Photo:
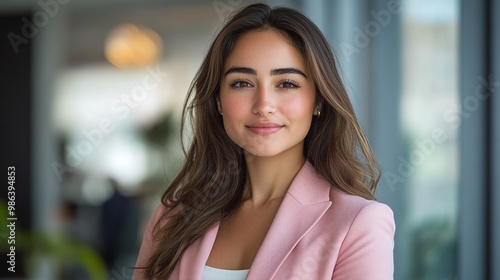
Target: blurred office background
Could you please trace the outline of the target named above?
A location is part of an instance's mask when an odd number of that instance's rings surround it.
[[[130,279],[144,226],[162,192],[178,171],[183,158],[179,141],[180,114],[187,89],[217,29],[231,12],[255,1],[239,0],[146,0],[91,0],[1,0],[0,5],[0,78],[2,126],[2,169],[16,166],[16,273],[7,271],[8,229],[0,228],[0,246],[2,253],[0,277],[23,279]],[[377,193],[378,200],[392,206],[396,219],[395,279],[500,279],[500,132],[500,18],[500,0],[306,0],[276,1],[267,3],[295,8],[304,12],[320,27],[332,45],[355,108],[383,170]],[[2,221],[7,215],[7,190],[0,191]]]

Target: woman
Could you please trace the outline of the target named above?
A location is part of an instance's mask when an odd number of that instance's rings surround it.
[[[326,40],[317,27],[302,14],[287,8],[272,9],[263,3],[246,7],[234,15],[218,33],[190,88],[183,118],[190,117],[194,133],[184,166],[162,197],[162,202],[147,226],[134,274],[135,279],[360,279],[392,279],[394,222],[392,212],[386,205],[374,201],[373,193],[380,176],[379,168],[358,123],[344,87],[336,69],[334,57]]]

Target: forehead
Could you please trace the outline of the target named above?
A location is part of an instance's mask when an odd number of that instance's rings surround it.
[[[270,29],[264,30],[255,30],[247,32],[237,39],[232,51],[227,58],[224,65],[225,69],[235,66],[242,66],[251,67],[256,69],[261,68],[268,68],[295,67],[305,71],[305,64],[304,57],[285,35],[281,34],[274,30]]]

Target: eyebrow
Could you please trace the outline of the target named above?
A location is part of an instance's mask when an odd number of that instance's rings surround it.
[[[296,74],[301,75],[307,78],[307,77],[301,70],[294,68],[280,68],[276,69],[272,69],[270,73],[273,76],[277,75],[290,74]],[[224,76],[225,76],[231,73],[240,73],[253,75],[257,75],[257,73],[254,69],[246,67],[231,67],[225,72]]]

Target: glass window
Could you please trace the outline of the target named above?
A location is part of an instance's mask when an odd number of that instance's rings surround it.
[[[405,208],[404,229],[409,235],[404,237],[408,247],[408,259],[402,260],[410,270],[405,272],[405,279],[455,279],[457,272],[456,263],[458,203],[458,181],[459,159],[458,150],[459,108],[457,83],[458,67],[458,49],[459,5],[457,0],[430,1],[415,1],[405,0],[402,18],[403,91],[401,98],[400,111],[405,153],[398,159],[406,176]]]

